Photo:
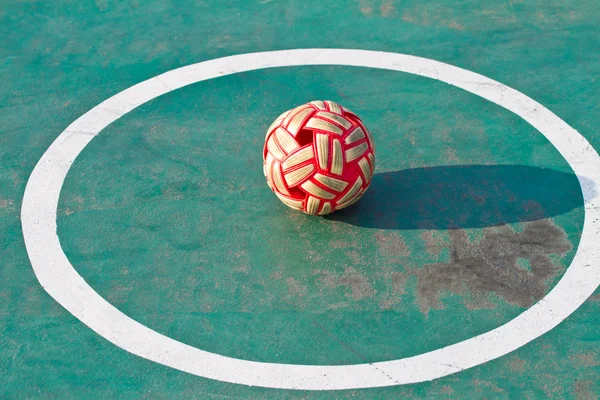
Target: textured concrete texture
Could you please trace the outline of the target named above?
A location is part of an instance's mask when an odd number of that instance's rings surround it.
[[[561,277],[576,251],[583,222],[583,203],[577,179],[564,159],[538,131],[510,112],[471,94],[436,81],[400,73],[362,68],[328,67],[281,68],[237,74],[192,85],[156,99],[118,120],[90,143],[69,171],[59,206],[58,233],[68,258],[92,287],[123,312],[159,332],[208,351],[249,360],[298,364],[342,365],[390,360],[419,354],[464,340],[507,322],[544,296]],[[24,249],[19,213],[26,180],[45,149],[70,122],[106,98],[138,82],[180,66],[227,55],[277,49],[319,47],[356,48],[398,52],[431,58],[475,71],[509,85],[542,103],[600,148],[597,76],[600,72],[598,21],[600,5],[597,1],[359,1],[318,4],[296,1],[168,2],[0,2],[0,233],[0,397],[7,398],[343,398],[597,398],[600,391],[600,292],[554,330],[505,357],[432,382],[387,388],[328,392],[285,391],[233,385],[188,375],[131,355],[96,335],[49,297],[36,280]],[[261,171],[264,130],[280,112],[314,99],[332,99],[360,114],[377,140],[377,171],[370,189],[356,206],[324,218],[309,217],[285,208],[268,189]]]

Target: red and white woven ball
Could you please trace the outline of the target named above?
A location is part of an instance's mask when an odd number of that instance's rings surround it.
[[[375,166],[375,149],[372,136],[357,115],[333,101],[313,101],[282,113],[268,129],[263,152],[264,172],[269,186],[284,204],[292,208],[310,214],[325,215],[353,204],[361,197],[370,184]]]

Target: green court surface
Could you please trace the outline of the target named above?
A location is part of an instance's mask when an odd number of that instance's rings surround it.
[[[600,149],[600,1],[333,1],[321,3],[276,0],[215,2],[0,1],[0,398],[383,399],[390,398],[598,398],[600,394],[600,289],[560,319],[552,330],[471,367],[461,367],[462,355],[448,363],[447,373],[412,383],[402,382],[413,374],[428,376],[427,368],[400,373],[379,363],[419,356],[484,334],[512,321],[545,299],[572,264],[580,264],[593,283],[600,257],[592,252],[576,254],[583,243],[584,226],[596,208],[594,176],[574,173],[592,164],[586,156]],[[357,49],[399,53],[443,62],[506,84],[548,108],[592,145],[573,163],[566,161],[554,142],[513,111],[443,81],[416,74],[361,66],[369,61],[357,52],[358,65],[295,65],[220,72],[222,76],[166,91],[116,119],[94,137],[71,165],[61,190],[56,212],[56,233],[66,258],[91,288],[118,310],[148,329],[200,350],[234,359],[289,366],[322,366],[324,372],[316,381],[264,378],[277,384],[261,384],[261,372],[239,384],[246,373],[222,367],[220,381],[201,373],[185,372],[131,349],[143,346],[158,350],[162,345],[153,336],[136,336],[106,312],[89,309],[83,321],[76,311],[66,311],[59,293],[71,293],[71,285],[87,285],[56,273],[47,285],[37,279],[60,268],[38,234],[45,228],[26,212],[25,187],[34,167],[59,135],[76,119],[118,92],[179,67],[239,54],[299,49]],[[283,111],[315,99],[331,99],[355,111],[370,128],[377,144],[377,167],[370,189],[356,205],[322,218],[301,214],[284,206],[268,188],[262,170],[262,145],[267,127]],[[361,365],[387,384],[357,385],[362,374],[328,374],[335,367]],[[195,353],[171,354],[194,368],[221,368],[209,361],[192,360]],[[32,209],[43,209],[52,192],[31,197]],[[518,328],[496,346],[509,348],[523,334]],[[579,293],[577,285],[555,297],[558,305]],[[598,235],[598,224],[584,228],[592,235]],[[86,314],[84,298],[72,300]],[[463,353],[487,351],[468,345]],[[126,336],[130,347],[114,343]],[[23,227],[33,220],[30,237]],[[105,106],[108,114],[124,113]]]

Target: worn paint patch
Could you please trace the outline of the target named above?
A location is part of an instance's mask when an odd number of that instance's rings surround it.
[[[485,387],[491,389],[493,393],[506,395],[506,391],[497,386],[495,382],[487,380],[483,380],[475,379],[474,381],[473,379],[473,384],[477,387]]]
[[[381,254],[385,256],[393,259],[399,257],[406,256],[410,256],[410,251],[400,233],[396,232],[377,231],[374,235]]]
[[[525,372],[527,366],[527,362],[517,356],[512,356],[508,364],[511,371],[521,374]]]
[[[14,211],[14,204],[13,200],[9,199],[0,199],[0,209],[5,209],[10,211]]]
[[[396,9],[391,0],[385,0],[381,2],[380,9],[381,16],[385,18],[390,16],[394,13]]]
[[[441,296],[448,292],[470,297],[470,306],[481,304],[485,307],[490,294],[494,294],[509,303],[522,307],[529,307],[546,293],[549,278],[554,276],[560,269],[551,260],[550,255],[563,255],[572,248],[564,232],[550,221],[542,220],[526,224],[522,232],[516,232],[508,228],[497,230],[488,229],[483,232],[483,238],[474,244],[470,242],[464,230],[450,231],[451,246],[450,251],[451,258],[450,262],[428,264],[422,269],[415,272],[418,278],[417,294],[421,309],[426,314],[431,309],[442,308]],[[527,259],[531,266],[531,271],[521,268],[517,262],[519,258]]]
[[[589,351],[591,352],[580,353],[582,354],[577,354],[571,357],[572,360],[575,361],[585,367],[595,367],[600,366],[600,360],[597,359],[596,353]]]
[[[402,301],[401,295],[406,294],[406,287],[407,275],[401,272],[395,271],[391,273],[391,277],[392,289],[385,292],[383,300],[379,304],[380,309],[384,310],[388,310],[393,308],[397,304]]]
[[[313,275],[319,276],[320,282],[328,288],[344,287],[346,291],[346,296],[356,301],[372,297],[377,293],[368,277],[355,269],[348,266],[343,273],[339,275],[327,270],[317,270],[313,271]]]
[[[373,8],[369,1],[364,0],[360,0],[360,9],[361,13],[365,16],[369,16],[372,14]]]
[[[600,294],[597,294],[592,296],[587,300],[596,302],[600,301]]]
[[[376,293],[368,279],[363,275],[352,269],[347,269],[344,273],[339,279],[339,283],[349,289],[351,291],[347,294],[355,300],[360,300],[364,298],[371,297]]]
[[[575,379],[573,383],[572,388],[573,394],[577,400],[594,400],[598,398],[594,389],[595,385],[595,382],[591,380],[583,380]]]
[[[447,248],[447,244],[442,238],[440,233],[434,231],[428,230],[421,233],[421,238],[425,243],[426,251],[430,254],[434,256],[439,256],[443,249]]]
[[[302,296],[305,294],[306,290],[306,286],[302,284],[292,277],[286,278],[286,282],[288,286],[288,293],[292,296]]]

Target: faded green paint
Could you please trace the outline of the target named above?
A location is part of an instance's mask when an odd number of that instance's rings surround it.
[[[541,284],[547,292],[572,260],[583,222],[581,198],[569,166],[541,134],[512,114],[473,95],[438,82],[404,74],[359,68],[304,67],[254,71],[200,83],[155,99],[112,124],[84,150],[67,177],[59,208],[59,237],[68,257],[93,288],[124,312],[157,331],[212,352],[246,359],[293,363],[340,364],[379,361],[414,355],[462,340],[502,324],[529,307],[521,297],[495,291],[460,290],[433,296],[424,302],[418,288],[424,271],[451,262],[455,232],[463,232],[475,249],[485,239],[508,229],[523,233],[536,219],[547,218],[570,247],[549,255],[555,268]],[[427,383],[400,387],[328,393],[292,392],[238,386],[197,378],[130,355],[93,333],[54,302],[36,282],[23,246],[18,214],[25,181],[44,150],[71,121],[107,97],[138,82],[175,67],[230,54],[286,48],[327,47],[363,48],[419,55],[461,66],[505,83],[542,102],[599,147],[595,122],[599,119],[597,78],[600,62],[594,55],[600,40],[596,27],[600,9],[598,2],[463,2],[363,2],[319,5],[296,2],[237,2],[182,6],[165,2],[145,4],[9,3],[0,4],[2,134],[0,138],[0,230],[3,234],[0,300],[0,396],[20,398],[46,394],[50,397],[344,398],[451,397],[597,397],[599,376],[598,295],[553,331],[510,355],[464,372]],[[287,209],[269,192],[261,172],[261,149],[264,129],[281,111],[313,99],[332,99],[356,111],[374,132],[378,151],[378,175],[369,194],[353,209],[327,219],[305,216]],[[395,207],[378,205],[382,198],[412,212],[389,215]],[[516,261],[514,268],[533,269],[533,262]],[[364,209],[369,205],[385,209],[385,217]],[[411,192],[420,202],[409,202]]]

